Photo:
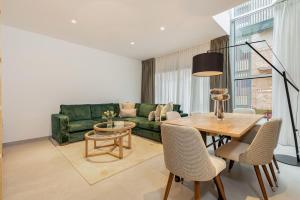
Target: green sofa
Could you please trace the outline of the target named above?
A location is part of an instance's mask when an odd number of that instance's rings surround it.
[[[84,139],[84,134],[88,131],[93,129],[93,125],[97,123],[106,121],[102,117],[102,113],[108,110],[114,110],[118,117],[119,115],[119,104],[110,103],[106,104],[93,104],[71,105],[61,105],[59,114],[52,114],[51,118],[52,128],[52,138],[56,140],[60,144],[68,143],[73,142],[80,141]],[[117,117],[113,120],[121,120],[135,122],[136,126],[133,130],[133,134],[134,134],[150,139],[161,142],[160,127],[160,122],[148,121],[148,116],[150,112],[156,109],[157,104],[141,104],[137,103],[135,106],[137,110],[137,116],[133,118],[123,118]],[[180,110],[180,105],[174,103],[173,110],[179,112],[182,117],[189,116]]]

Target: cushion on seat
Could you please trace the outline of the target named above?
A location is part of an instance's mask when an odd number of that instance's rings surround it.
[[[92,119],[91,118],[91,114],[90,105],[62,105],[60,106],[61,112],[61,114],[68,116],[70,121],[88,120]]]
[[[151,111],[155,111],[156,109],[156,105],[154,104],[143,104],[145,103],[141,104],[139,107],[138,114],[139,117],[143,117],[148,118],[148,116]]]
[[[76,121],[70,122],[68,126],[69,130],[70,133],[75,132],[87,130],[89,130],[93,129],[93,126],[95,122],[92,120],[82,120],[80,121]]]
[[[210,155],[210,158],[212,162],[215,167],[216,171],[216,176],[226,168],[226,162],[222,159],[212,155]]]
[[[111,104],[92,104],[91,107],[91,113],[92,119],[101,118],[102,118],[103,112],[108,111],[114,111],[115,113],[115,108],[114,104],[110,103]]]
[[[240,154],[244,153],[247,149],[249,146],[249,144],[244,143],[236,141],[232,141],[222,146],[215,151],[215,155],[219,157],[225,158],[230,160],[237,161],[238,163]]]
[[[180,109],[181,105],[177,104],[173,104],[173,111],[180,112]]]
[[[139,128],[150,130],[156,131],[160,131],[160,123],[158,122],[152,121],[148,121],[148,118],[141,117],[138,117],[134,118],[122,118],[122,120],[129,121],[136,123],[136,127]]]

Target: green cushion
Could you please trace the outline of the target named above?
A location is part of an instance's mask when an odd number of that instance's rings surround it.
[[[103,112],[108,111],[108,110],[111,111],[115,111],[115,108],[113,104],[112,103],[110,104],[92,104],[91,107],[91,113],[92,119],[101,118],[102,118]]]
[[[148,121],[142,121],[140,122],[138,127],[141,128],[149,130],[160,131],[160,122],[150,121],[146,120]]]
[[[156,109],[156,105],[154,104],[142,104],[139,106],[139,110],[138,115],[140,117],[144,117],[148,118],[148,116],[151,111],[155,111]]]
[[[69,132],[76,132],[80,131],[89,130],[93,129],[93,126],[95,122],[92,120],[82,120],[80,121],[76,121],[70,122],[68,126],[69,130]]]
[[[92,119],[91,118],[91,114],[90,105],[62,105],[60,106],[61,110],[61,114],[66,115],[68,116],[70,121],[88,120]]]
[[[173,107],[173,111],[180,112],[180,107],[182,107],[178,104],[174,104]]]
[[[136,127],[139,128],[141,128],[149,130],[160,131],[160,123],[158,122],[153,121],[149,121],[148,118],[142,117],[138,117],[134,118],[126,118],[123,120],[130,121],[136,123]]]

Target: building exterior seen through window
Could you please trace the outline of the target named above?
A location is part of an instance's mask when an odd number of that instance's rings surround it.
[[[233,82],[233,97],[234,107],[239,108],[252,108],[256,110],[256,113],[264,114],[270,117],[272,112],[272,68],[247,46],[243,46],[232,49]],[[273,0],[251,0],[237,7],[232,10],[231,31],[231,44],[239,44],[247,42],[245,41],[251,42],[261,40],[266,40],[272,47],[273,27],[273,10],[271,6]],[[266,44],[258,44],[254,46],[268,59],[272,60],[272,52]]]

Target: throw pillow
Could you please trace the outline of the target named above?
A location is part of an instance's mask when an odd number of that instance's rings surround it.
[[[148,116],[148,121],[154,121],[155,117],[155,111],[151,111]]]
[[[164,106],[162,108],[160,116],[162,117],[166,117],[166,113],[172,111],[173,111],[173,104],[171,103],[169,103]]]
[[[121,118],[126,117],[136,117],[136,109],[120,109],[120,114],[119,115]]]
[[[161,111],[163,106],[161,105],[157,105],[155,113],[155,121],[160,121]]]
[[[134,109],[135,107],[135,103],[127,102],[123,103],[120,103],[119,105],[121,110],[122,109]]]

